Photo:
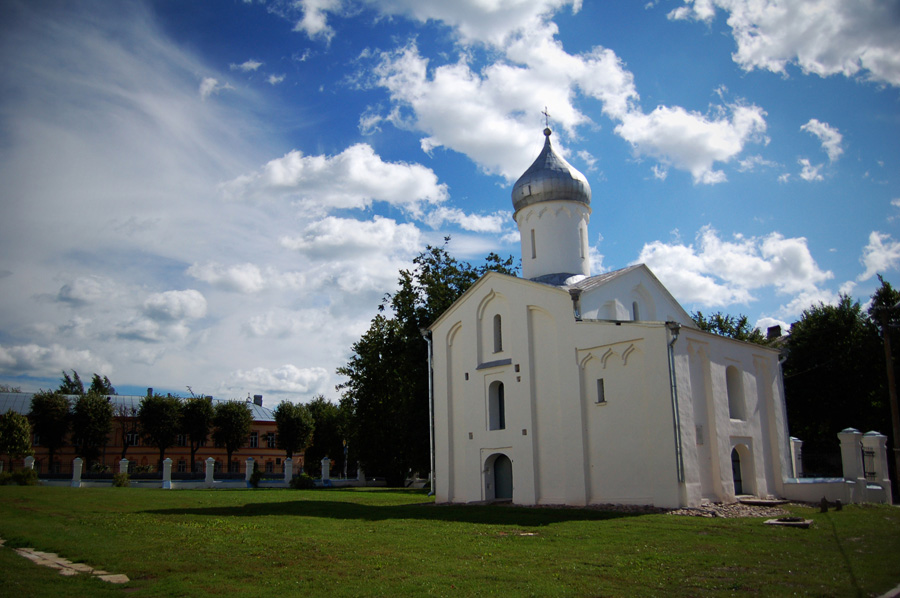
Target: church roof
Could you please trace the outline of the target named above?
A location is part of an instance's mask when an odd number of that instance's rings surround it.
[[[551,129],[544,129],[545,141],[542,151],[533,163],[517,181],[512,190],[512,200],[515,211],[534,204],[547,201],[575,201],[590,205],[591,193],[590,185],[584,175],[572,166],[562,157],[554,151],[550,141]]]

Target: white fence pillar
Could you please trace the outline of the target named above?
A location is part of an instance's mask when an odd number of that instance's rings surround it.
[[[80,488],[81,484],[82,468],[83,464],[83,460],[79,457],[73,460],[73,469],[71,486],[75,488]]]
[[[853,489],[851,493],[851,502],[856,503],[866,502],[866,484],[862,459],[861,442],[862,434],[854,428],[847,428],[838,433],[841,453],[843,477],[845,481],[853,483]]]
[[[861,441],[864,453],[863,459],[867,482],[870,481],[881,486],[885,493],[886,504],[892,504],[892,493],[889,475],[886,444],[887,437],[875,431],[871,431],[864,434]]]
[[[365,487],[366,481],[366,479],[365,474],[361,465],[358,465],[357,480],[363,484]]]
[[[245,481],[249,483],[254,469],[254,465],[255,461],[251,456],[246,459],[245,470]]]
[[[291,458],[284,459],[284,479],[285,483],[289,485],[293,477],[293,463]]]
[[[803,477],[802,456],[802,447],[803,441],[795,437],[790,437],[790,448],[793,476],[795,478],[799,478]]]
[[[172,459],[167,457],[163,462],[163,468],[162,489],[171,489],[172,485],[171,479]]]
[[[124,458],[119,461],[119,473],[122,474],[128,474],[129,460],[125,458]]]
[[[212,486],[214,482],[214,476],[215,458],[210,457],[206,459],[205,481],[207,485]]]
[[[29,469],[33,470],[34,468],[35,458],[32,456],[27,456],[24,460],[24,467],[27,471]]]
[[[323,482],[330,479],[330,460],[326,455],[321,461],[321,478]]]

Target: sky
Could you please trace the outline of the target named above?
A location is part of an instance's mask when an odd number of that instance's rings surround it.
[[[593,274],[645,262],[689,312],[744,314],[759,327],[795,322],[809,306],[835,302],[842,292],[865,304],[882,277],[897,286],[900,277],[900,0],[651,0],[643,3],[576,0],[383,0],[36,2],[6,0],[0,32],[0,382],[28,391],[57,387],[63,369],[108,376],[121,394],[145,389],[234,399],[262,393],[265,404],[339,397],[337,374],[404,268],[427,246],[445,243],[455,258],[478,264],[489,252],[520,258],[519,235],[512,217],[511,186],[542,149],[546,110],[555,146],[592,186],[590,233]]]

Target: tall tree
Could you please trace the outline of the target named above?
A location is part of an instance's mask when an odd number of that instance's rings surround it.
[[[175,444],[181,428],[181,404],[178,398],[156,394],[152,394],[142,399],[138,411],[138,418],[142,435],[147,443],[157,447],[159,451],[159,470],[162,470],[166,450]]]
[[[225,447],[227,456],[226,470],[230,470],[233,453],[238,450],[248,439],[252,422],[252,415],[249,407],[244,401],[232,401],[218,402],[215,406],[213,420],[214,429],[212,435],[215,442]]]
[[[48,448],[48,467],[52,468],[56,450],[65,445],[66,436],[70,428],[71,406],[68,399],[58,391],[42,391],[33,394],[29,416],[31,421],[34,433],[38,436],[40,444]]]
[[[94,373],[92,379],[88,392],[93,392],[100,395],[116,395],[116,390],[112,385],[108,377],[106,376],[100,377],[98,373]]]
[[[900,297],[900,291],[896,290],[879,274],[878,279],[881,285],[872,296],[872,300],[868,313],[881,335],[885,357],[885,368],[887,377],[888,391],[884,399],[889,404],[885,406],[878,404],[879,411],[886,417],[890,413],[890,424],[886,421],[876,429],[889,437],[888,445],[893,455],[888,458],[894,496],[900,495],[900,449],[900,409],[897,384],[900,379],[900,370],[895,356],[900,350]]]
[[[716,312],[707,317],[701,311],[690,314],[692,318],[702,330],[738,340],[764,345],[771,344],[766,336],[758,329],[750,325],[747,315],[732,316],[721,312]]]
[[[484,274],[491,270],[514,276],[516,272],[512,258],[502,259],[495,254],[489,255],[482,265],[476,267],[451,257],[446,248],[449,237],[441,247],[430,246],[413,260],[414,269],[400,271],[398,290],[392,295],[387,295],[378,310],[394,313],[390,318],[380,314],[374,319],[365,335],[354,345],[350,362],[337,371],[348,380],[337,387],[343,391],[342,404],[350,415],[348,431],[366,474],[383,475],[391,486],[401,485],[410,471],[425,472],[429,470],[429,444],[427,346],[422,334],[453,302]]]
[[[64,371],[62,372],[63,376],[60,382],[58,392],[65,395],[84,395],[84,386],[77,372],[73,368],[71,377]]]
[[[72,417],[73,442],[76,447],[76,452],[86,460],[87,469],[99,459],[102,449],[106,446],[112,427],[113,408],[109,400],[104,396],[93,393],[89,393],[78,398],[73,406]]]
[[[793,324],[786,345],[787,355],[783,368],[787,412],[791,433],[804,441],[805,469],[812,474],[840,475],[840,461],[837,457],[837,432],[850,426],[866,431],[876,429],[884,419],[880,412],[886,404],[885,376],[883,351],[877,328],[862,310],[859,303],[842,294],[836,305],[819,304],[804,311],[799,321]],[[815,455],[832,453],[831,460],[816,461]]]
[[[10,409],[6,414],[0,414],[0,453],[5,453],[12,459],[18,459],[33,453],[32,449],[31,436],[32,433],[31,426],[27,418],[19,413]]]
[[[342,419],[342,412],[339,406],[326,400],[322,395],[318,395],[306,406],[309,411],[315,426],[312,442],[305,450],[305,464],[306,472],[315,477],[320,476],[321,460],[326,456],[335,461],[338,470],[342,470],[344,463],[344,439]]]
[[[181,419],[182,431],[188,438],[190,446],[190,461],[191,472],[195,471],[195,464],[196,452],[206,442],[211,430],[213,417],[213,410],[211,397],[193,397],[183,401],[181,409]]]
[[[138,410],[131,405],[121,403],[114,406],[114,419],[116,423],[122,447],[120,455],[120,459],[125,459],[127,455],[127,451],[133,439],[139,434]]]
[[[311,415],[307,407],[301,404],[296,404],[285,400],[278,405],[274,412],[277,430],[277,444],[278,448],[285,451],[287,458],[293,458],[294,453],[302,452],[309,443],[314,431],[314,423]]]

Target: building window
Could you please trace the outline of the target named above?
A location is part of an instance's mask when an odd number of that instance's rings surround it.
[[[179,434],[177,437],[177,446],[182,447],[188,446],[187,445],[187,438],[185,434]]]
[[[585,259],[585,244],[584,229],[579,227],[579,238],[580,258]]]
[[[259,435],[257,431],[253,431],[250,433],[249,444],[249,448],[258,448],[259,440]]]
[[[531,228],[530,232],[531,248],[531,258],[536,260],[536,249],[535,230]]]
[[[239,466],[239,462],[236,460],[232,460],[229,464],[228,472],[231,473],[240,473]]]
[[[277,448],[276,443],[276,435],[273,431],[266,434],[266,442],[267,448],[272,449]]]
[[[128,446],[140,446],[140,435],[136,432],[128,432],[126,440]]]
[[[502,319],[500,314],[496,314],[493,318],[493,331],[494,353],[502,352]]]
[[[33,446],[40,446],[40,437],[36,432],[33,436]]]
[[[742,376],[740,370],[734,366],[728,366],[726,369],[726,384],[729,412],[730,419],[744,420],[746,416],[745,409]]]
[[[275,472],[274,471],[274,465],[272,461],[267,461],[265,464],[265,472],[270,474]]]
[[[639,306],[637,302],[636,301],[632,303],[632,310],[633,320],[635,321],[639,321],[640,319]]]
[[[606,403],[604,379],[600,378],[597,381],[597,394],[596,403],[601,404]]]
[[[489,421],[489,430],[501,430],[505,429],[505,394],[503,382],[495,381],[489,387],[488,407]]]
[[[185,473],[187,470],[187,465],[185,460],[184,459],[180,459],[177,463],[177,472],[180,473]]]

